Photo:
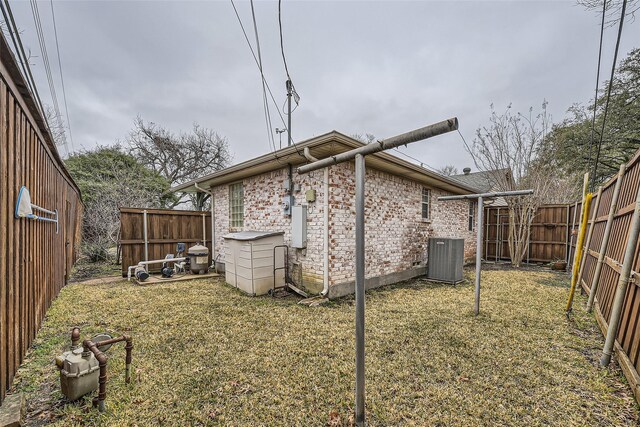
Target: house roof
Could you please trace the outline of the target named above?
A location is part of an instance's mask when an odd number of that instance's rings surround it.
[[[303,149],[308,148],[313,157],[321,159],[357,148],[367,144],[336,131],[328,133],[302,141],[293,145],[237,164],[213,173],[171,188],[168,193],[180,191],[187,192],[197,192],[204,188],[208,188],[236,181],[253,176],[280,169],[290,164],[295,167],[309,162],[303,154]],[[367,166],[456,194],[466,194],[473,193],[475,189],[462,182],[426,169],[385,152],[379,152],[367,156]]]
[[[449,176],[453,179],[461,183],[474,189],[479,193],[486,193],[495,190],[496,182],[498,181],[497,177],[501,175],[506,175],[510,180],[511,170],[508,168],[491,171],[482,171]]]

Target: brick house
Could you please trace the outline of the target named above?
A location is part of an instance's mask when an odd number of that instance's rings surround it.
[[[354,292],[355,218],[355,179],[353,163],[343,163],[304,175],[297,175],[296,167],[309,162],[307,157],[324,158],[364,145],[364,143],[334,131],[230,167],[176,187],[171,190],[190,192],[207,191],[213,195],[214,257],[224,252],[224,234],[236,231],[284,231],[285,244],[292,245],[292,218],[282,203],[306,207],[306,247],[289,250],[291,275],[296,285],[314,293],[324,292],[331,299]],[[366,287],[372,288],[425,274],[428,263],[427,244],[428,237],[453,237],[465,239],[465,258],[471,257],[475,254],[474,201],[438,202],[437,196],[474,193],[473,188],[384,152],[367,156],[366,193]],[[293,198],[288,199],[291,187]]]

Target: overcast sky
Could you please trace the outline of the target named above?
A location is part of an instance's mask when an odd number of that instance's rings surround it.
[[[593,95],[598,51],[599,17],[570,1],[454,2],[284,2],[282,6],[284,44],[289,70],[302,101],[293,115],[293,137],[296,142],[334,129],[347,134],[370,132],[381,139],[457,115],[462,133],[470,143],[478,127],[487,123],[492,102],[500,112],[511,102],[516,111],[526,112],[531,105],[538,110],[545,98],[554,121],[562,120],[568,107],[575,102],[588,102]],[[264,117],[260,76],[230,2],[90,2],[54,2],[73,140],[75,149],[111,144],[125,139],[137,115],[175,131],[189,130],[195,121],[227,137],[236,163],[270,151]],[[279,44],[277,2],[256,2],[256,15],[266,78],[280,106],[286,100],[285,75]],[[457,132],[404,147],[403,151],[436,168],[452,163],[460,169],[473,165]],[[29,2],[12,2],[18,26],[23,30],[23,41],[31,48],[33,68],[44,103],[50,100]],[[39,1],[39,9],[60,104],[62,100],[49,1]],[[640,22],[627,22],[623,32],[620,59],[640,43]],[[606,30],[602,74],[609,75],[617,27]],[[249,2],[235,3],[252,44],[255,40]],[[273,127],[283,127],[272,103]]]

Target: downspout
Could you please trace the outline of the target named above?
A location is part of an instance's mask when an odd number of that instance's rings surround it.
[[[323,289],[320,293],[321,296],[325,296],[328,294],[329,286],[329,209],[329,167],[325,167],[323,175],[323,192],[324,196],[323,203]],[[313,162],[317,161],[318,159],[311,155],[308,147],[304,147],[304,156],[308,161]]]
[[[201,191],[210,195],[211,217],[211,242],[212,246],[211,257],[211,267],[215,270],[215,257],[216,259],[215,250],[215,204],[215,200],[214,195],[212,190],[208,191],[198,185],[198,182],[194,183],[195,188]],[[203,227],[204,229],[204,222]]]

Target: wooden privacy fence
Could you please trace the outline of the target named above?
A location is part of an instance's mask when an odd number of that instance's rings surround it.
[[[207,211],[188,211],[160,209],[120,208],[120,239],[122,262],[122,276],[126,277],[128,267],[145,260],[145,247],[146,245],[149,260],[162,259],[169,253],[176,254],[176,244],[180,242],[186,243],[187,247],[192,246],[197,242],[205,243],[211,253],[211,213]],[[149,271],[160,272],[161,264],[149,265]],[[145,245],[145,211],[147,228]]]
[[[530,235],[530,241],[524,261],[531,262],[550,262],[556,260],[566,260],[568,248],[569,226],[568,213],[569,207],[565,205],[545,205],[539,207],[534,217],[529,231]],[[495,261],[510,259],[508,243],[509,216],[507,207],[485,207],[484,260]]]
[[[0,226],[3,234],[0,243],[0,405],[12,382],[16,371],[32,342],[50,304],[65,284],[76,257],[76,248],[79,241],[81,220],[83,208],[78,189],[65,168],[40,114],[3,36],[0,34]],[[34,204],[51,210],[58,209],[59,229],[56,234],[56,224],[23,218],[15,218],[14,213],[19,190],[24,184],[29,190]]]
[[[611,315],[614,296],[619,278],[630,226],[640,182],[640,150],[628,163],[624,174],[621,179],[621,186],[611,227],[610,237],[605,251],[601,274],[596,289],[594,310],[600,326],[605,334]],[[618,359],[638,401],[640,401],[640,377],[638,373],[640,366],[640,269],[639,245],[636,246],[633,260],[631,279],[627,289],[616,339],[616,346]],[[593,220],[593,212],[589,213],[589,227],[587,231],[591,236],[588,246],[585,250],[583,274],[579,283],[586,292],[590,294],[593,281],[615,187],[619,177],[615,176],[603,185],[599,203],[594,195],[591,207],[598,206]],[[570,210],[570,216],[574,217],[573,212],[577,212],[575,223],[579,223],[580,203],[576,203]]]

